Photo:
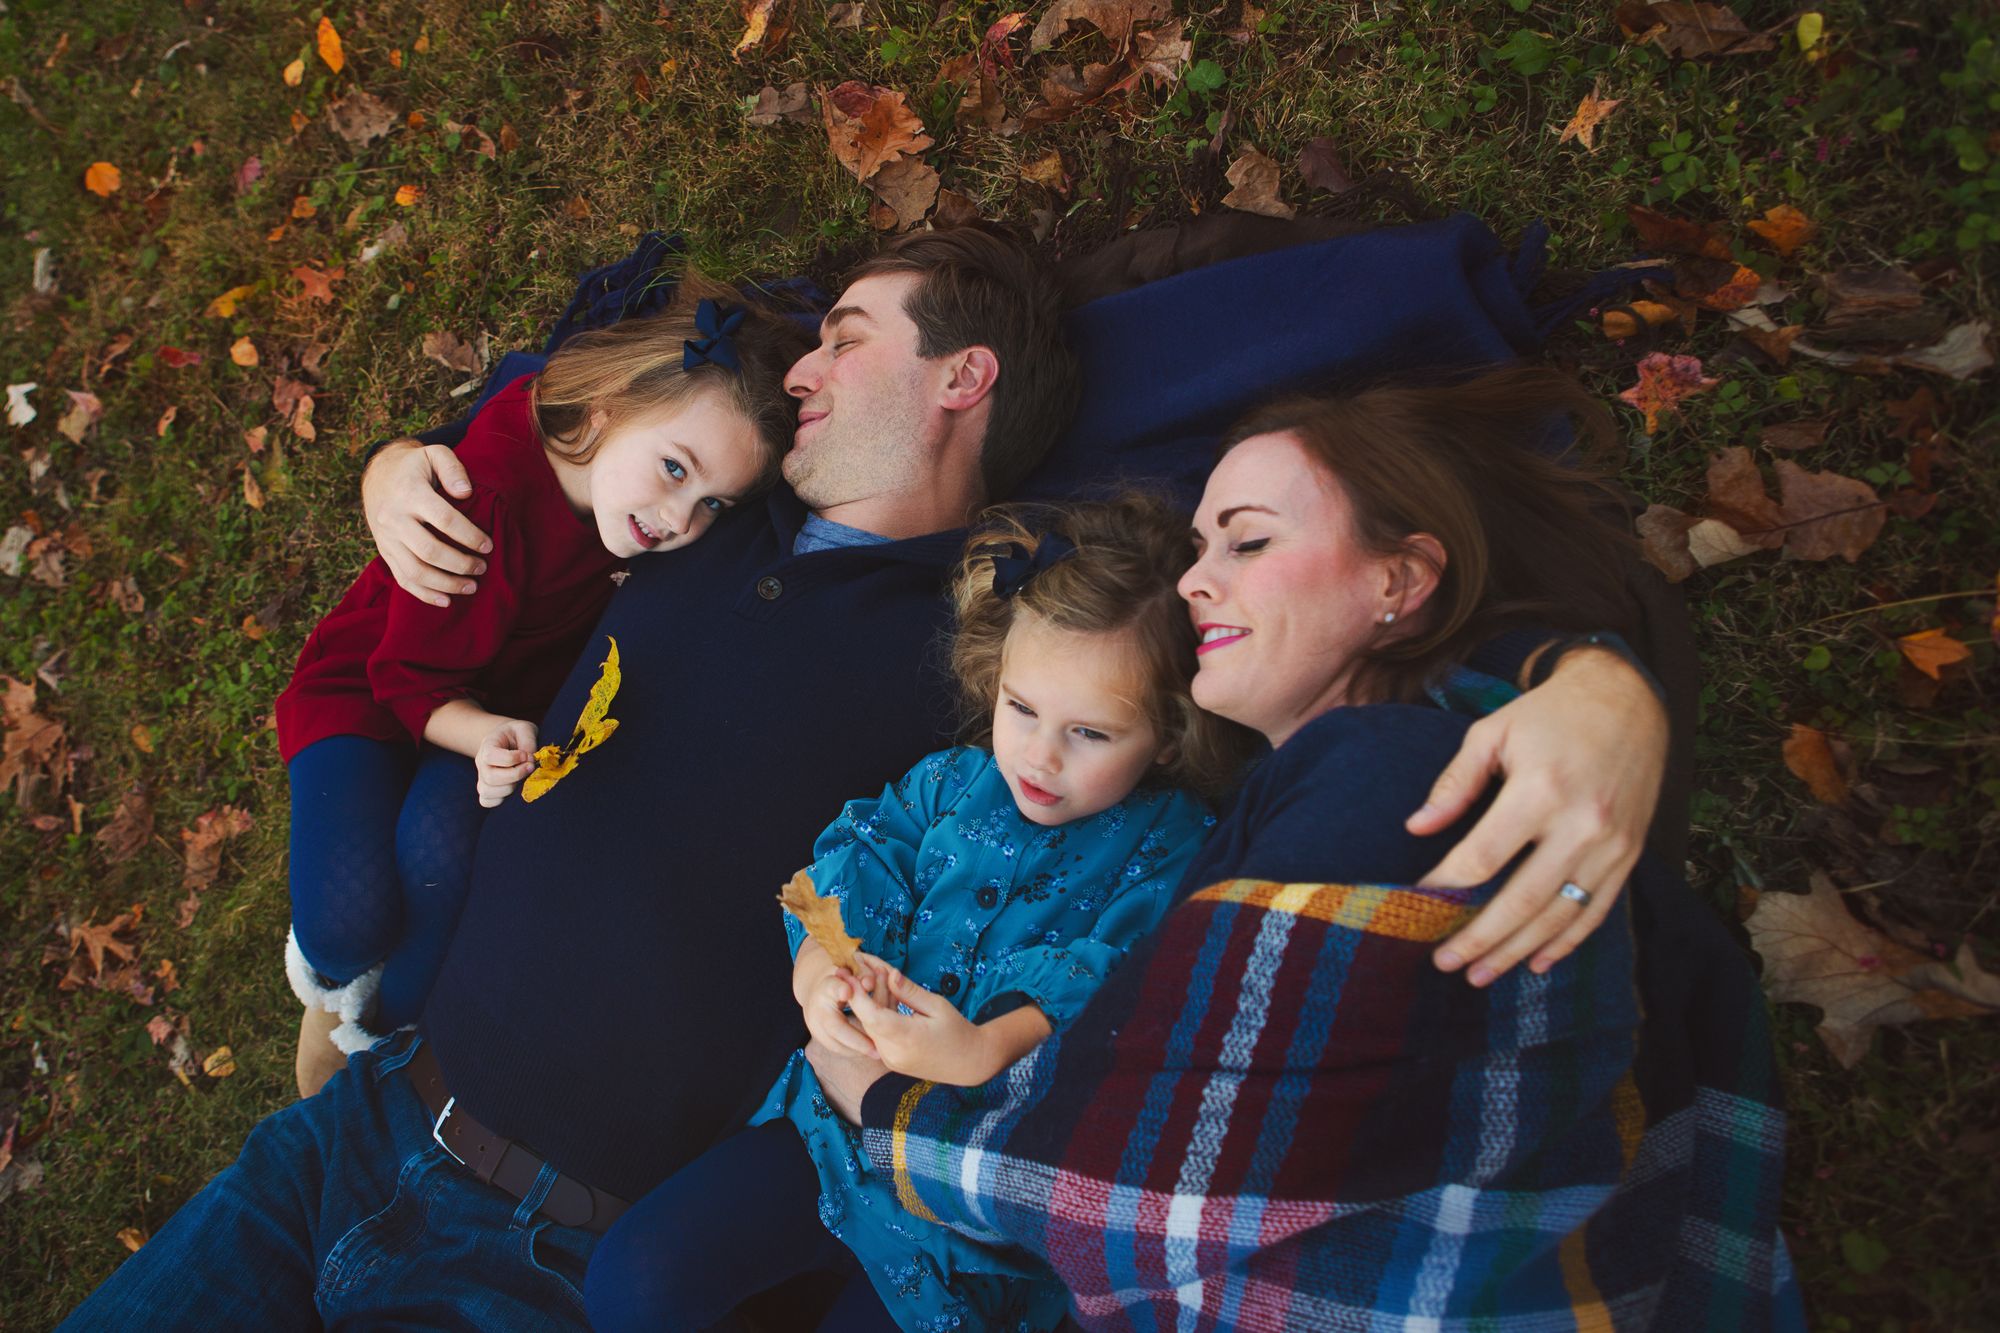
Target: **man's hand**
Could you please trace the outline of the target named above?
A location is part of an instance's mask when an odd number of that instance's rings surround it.
[[[1644,679],[1612,651],[1583,647],[1563,655],[1549,681],[1473,725],[1461,749],[1405,827],[1422,837],[1447,828],[1469,808],[1497,771],[1507,778],[1493,804],[1469,833],[1420,883],[1433,887],[1469,887],[1490,879],[1530,842],[1535,848],[1488,906],[1433,954],[1436,965],[1447,972],[1469,965],[1468,981],[1483,987],[1532,952],[1531,970],[1542,972],[1569,953],[1603,921],[1640,854],[1663,779],[1669,734],[1665,711]],[[1559,894],[1564,884],[1574,884],[1590,895],[1581,905]]]
[[[497,807],[506,797],[534,768],[538,734],[535,724],[519,719],[505,719],[482,739],[474,755],[478,799],[482,807]]]
[[[438,607],[448,606],[451,595],[471,594],[477,587],[467,577],[485,573],[487,563],[475,554],[491,551],[490,538],[445,499],[441,490],[464,499],[473,493],[465,469],[449,447],[424,445],[413,439],[400,439],[385,445],[369,463],[361,479],[364,516],[379,553],[399,586],[414,597]]]
[[[808,1042],[805,1053],[816,1074],[828,1104],[849,1123],[860,1125],[862,1100],[877,1079],[889,1072],[880,1060],[835,1050],[815,1039]]]

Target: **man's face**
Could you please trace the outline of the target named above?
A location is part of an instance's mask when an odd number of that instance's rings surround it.
[[[807,506],[819,511],[912,487],[921,475],[923,435],[939,411],[934,395],[942,368],[918,355],[919,332],[904,310],[904,301],[921,280],[916,274],[898,273],[870,276],[851,285],[822,323],[820,347],[799,360],[786,376],[786,390],[799,399],[800,412],[794,447],[783,460],[783,477]]]

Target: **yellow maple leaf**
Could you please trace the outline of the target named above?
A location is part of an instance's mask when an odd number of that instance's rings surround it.
[[[319,55],[336,75],[344,68],[345,58],[340,37],[334,25],[329,19],[323,17],[319,20],[316,41]]]
[[[800,921],[810,937],[822,947],[836,967],[854,970],[857,952],[862,940],[847,933],[837,897],[819,895],[808,871],[800,870],[786,883],[778,897],[784,909]]]
[[[99,161],[92,164],[85,173],[84,182],[86,189],[102,197],[108,197],[120,188],[122,182],[120,170],[112,163]]]
[[[1618,99],[1604,99],[1599,96],[1602,84],[1594,84],[1592,92],[1584,96],[1570,122],[1560,130],[1559,144],[1577,140],[1588,152],[1598,151],[1593,139],[1596,130],[1622,102]]]
[[[254,289],[253,285],[241,285],[228,290],[211,301],[205,309],[205,314],[210,317],[221,318],[230,318],[234,316],[239,304],[253,293]]]
[[[582,755],[597,747],[612,735],[620,723],[607,715],[622,680],[616,638],[608,636],[611,646],[570,738],[562,745],[544,745],[535,752],[536,768],[523,783],[522,800],[530,803],[538,799],[575,768]]]

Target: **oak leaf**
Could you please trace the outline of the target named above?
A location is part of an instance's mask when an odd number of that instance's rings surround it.
[[[304,296],[311,301],[329,302],[335,299],[331,284],[344,276],[344,266],[328,270],[321,270],[309,265],[294,266],[289,274],[304,287]]]
[[[111,163],[99,161],[92,164],[87,168],[84,178],[85,189],[106,199],[121,188],[122,177],[118,168]]]
[[[899,91],[850,80],[821,93],[822,112],[830,147],[838,161],[864,183],[878,171],[902,155],[920,153],[935,142],[925,131],[922,122]]]
[[[1968,644],[1948,636],[1944,628],[1933,628],[1897,638],[1898,648],[1911,665],[1934,681],[1941,679],[1941,673],[1944,668],[1970,659],[1972,652]]]
[[[852,970],[856,964],[856,953],[863,940],[847,933],[841,911],[841,901],[837,896],[820,896],[807,870],[800,870],[784,885],[778,897],[783,908],[800,922],[812,940],[819,944],[835,967]]]
[[[316,32],[316,45],[319,56],[332,72],[338,74],[344,68],[345,60],[343,47],[339,33],[330,19],[323,17],[319,21]]]
[[[1594,84],[1592,91],[1584,96],[1568,124],[1558,129],[1552,127],[1551,131],[1559,134],[1559,145],[1575,140],[1591,153],[1598,151],[1593,138],[1597,129],[1622,102],[1617,99],[1605,99],[1601,97],[1601,82]]]
[[[1765,892],[1757,896],[1755,909],[1745,923],[1752,946],[1764,961],[1763,985],[1774,1003],[1808,1003],[1823,1010],[1818,1034],[1842,1067],[1852,1067],[1869,1051],[1875,1029],[1924,1019],[1981,1016],[2000,1012],[2000,978],[1982,971],[1968,944],[1948,963],[1903,944],[1853,918],[1829,878],[1814,873],[1809,894]]]
[[[1656,432],[1661,415],[1679,412],[1679,404],[1688,397],[1718,386],[1721,380],[1702,376],[1702,362],[1696,357],[1651,353],[1637,364],[1638,383],[1620,394],[1619,398],[1643,412],[1647,434]]]
[[[1222,200],[1223,207],[1284,219],[1294,218],[1296,210],[1279,198],[1280,170],[1276,162],[1256,149],[1247,147],[1232,163],[1224,175],[1233,188]]]
[[[1783,758],[1788,770],[1806,784],[1815,799],[1827,805],[1840,805],[1848,799],[1850,788],[1843,764],[1831,740],[1825,733],[1804,724],[1794,724],[1782,748]]]
[[[531,803],[545,794],[573,770],[583,756],[610,738],[620,724],[609,716],[609,710],[622,681],[616,637],[608,637],[609,651],[569,739],[560,745],[544,745],[535,752],[536,770],[527,776],[522,789],[522,801]]]
[[[73,967],[70,974],[63,979],[62,989],[73,989],[103,974],[106,954],[128,963],[135,958],[135,942],[117,937],[136,926],[137,917],[132,911],[119,914],[101,926],[86,924],[72,928],[68,933],[68,954],[75,957],[81,949],[87,957],[88,973]]]
[[[399,115],[390,105],[364,90],[356,88],[328,106],[326,114],[329,127],[353,148],[360,149],[387,135],[398,121]]]
[[[1779,205],[1766,210],[1764,218],[1748,222],[1748,229],[1761,237],[1783,258],[1789,258],[1812,238],[1817,230],[1817,224],[1792,205]]]

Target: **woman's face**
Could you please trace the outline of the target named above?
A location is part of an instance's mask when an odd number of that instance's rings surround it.
[[[1400,561],[1372,556],[1354,538],[1351,507],[1343,491],[1290,433],[1252,436],[1227,453],[1210,476],[1193,524],[1197,559],[1178,584],[1202,639],[1192,693],[1200,707],[1261,732],[1273,746],[1280,745],[1310,719],[1343,702],[1359,655],[1385,628],[1383,615],[1398,610]]]

